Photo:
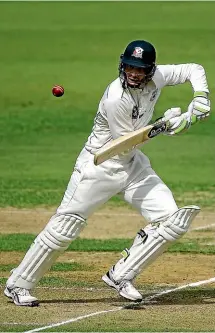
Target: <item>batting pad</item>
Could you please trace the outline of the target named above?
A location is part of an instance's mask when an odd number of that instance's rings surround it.
[[[167,220],[161,223],[153,223],[148,225],[138,233],[135,239],[133,244],[129,250],[124,251],[125,257],[119,260],[111,271],[111,275],[114,281],[118,283],[124,280],[131,280],[144,268],[156,260],[156,258],[162,254],[172,241],[175,241],[188,231],[190,225],[192,221],[201,209],[197,206],[186,206],[178,210]]]
[[[32,289],[43,276],[48,271],[59,255],[67,249],[71,241],[77,237],[86,224],[85,220],[79,216],[75,215],[71,215],[54,215],[46,227],[37,237],[26,254],[20,265],[15,269],[13,271],[7,282],[7,286],[11,288],[15,287],[19,287],[27,289]]]

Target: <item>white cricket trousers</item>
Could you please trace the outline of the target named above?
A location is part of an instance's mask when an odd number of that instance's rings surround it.
[[[141,151],[137,150],[130,162],[124,164],[116,160],[109,160],[97,166],[94,165],[93,160],[94,156],[84,148],[81,152],[78,158],[63,198],[57,212],[62,214],[66,213],[77,214],[86,219],[96,210],[113,196],[117,194],[122,194],[124,200],[136,208],[143,217],[149,222],[158,222],[164,220],[170,215],[178,209],[172,194],[168,187],[164,184],[151,167],[149,160]]]

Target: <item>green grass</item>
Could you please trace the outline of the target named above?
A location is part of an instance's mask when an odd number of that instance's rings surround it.
[[[213,311],[213,304],[208,304],[204,301],[208,299],[213,300],[213,289],[205,287],[195,287],[184,290],[180,290],[174,293],[167,294],[156,298],[157,304],[150,304],[145,306],[132,303],[118,302],[109,297],[109,307],[106,303],[106,309],[116,309],[120,306],[125,306],[124,310],[114,313],[105,314],[91,318],[85,318],[85,320],[81,320],[82,312],[77,322],[65,323],[62,319],[56,318],[61,325],[44,330],[44,332],[198,332],[214,332],[213,328],[214,320],[211,311]],[[43,310],[46,315],[47,307],[51,315],[53,310],[51,304],[46,304],[50,299],[41,302],[40,308],[34,309],[26,309],[27,314],[26,320],[23,324],[13,325],[0,323],[0,328],[1,332],[27,332],[32,329],[40,328],[49,325],[50,320],[45,324],[41,324],[38,320],[38,313]],[[80,310],[84,305],[90,307],[93,301],[90,294],[85,299],[75,300],[78,304],[72,304],[73,298],[65,300],[66,304],[59,304],[66,312],[67,316],[67,320],[71,320],[78,317],[72,313],[74,306],[79,306]],[[158,285],[152,290],[144,292],[144,296],[156,293]],[[19,311],[19,317],[25,309],[18,309],[15,306],[14,311],[15,315]],[[56,300],[54,298],[53,303],[61,297],[56,291]],[[204,313],[204,325],[200,322]],[[6,311],[10,311],[9,305]],[[198,325],[201,328],[198,330]]]
[[[58,272],[64,271],[62,272],[71,271],[91,271],[94,269],[93,266],[81,264],[76,262],[70,263],[66,263],[60,262],[62,263],[58,263],[54,264],[51,268],[51,271]],[[0,264],[0,271],[11,271],[16,265],[17,264]]]
[[[70,244],[68,250],[71,251],[87,251],[85,252],[92,251],[119,251],[123,250],[123,248],[127,247],[132,244],[132,239],[110,239],[106,240],[92,239],[84,239],[78,238]],[[9,234],[3,235],[3,233],[0,237],[0,251],[26,251],[31,244],[35,238],[35,235],[29,234]]]
[[[35,325],[10,325],[12,326],[8,325],[0,325],[0,328],[1,332],[24,332],[35,328]]]
[[[133,239],[110,239],[106,240],[92,239],[84,239],[78,238],[69,245],[68,251],[74,251],[89,252],[93,251],[102,252],[121,252],[125,247],[129,248],[131,246]],[[197,238],[195,239],[183,239],[172,244],[170,246],[166,252],[183,253],[210,254],[215,254],[215,245],[207,245],[208,242],[215,241],[211,238]],[[4,235],[0,235],[0,251],[25,251],[29,248],[35,237],[35,235],[29,234],[8,234]],[[68,264],[68,268],[64,265],[59,267],[58,263],[54,270],[58,271],[62,269],[63,270],[70,270],[70,265],[73,266],[73,264]],[[79,266],[75,269],[82,269]]]
[[[38,284],[38,287],[48,287],[52,286],[52,288],[58,287],[59,288],[83,287],[85,287],[89,288],[90,287],[95,287],[97,283],[97,281],[95,281],[95,283],[85,280],[87,281],[78,280],[74,281],[71,281],[71,279],[69,279],[57,276],[46,276],[41,279]],[[5,286],[7,279],[7,278],[0,277],[0,286]],[[15,267],[14,265],[13,268]]]
[[[59,204],[73,168],[75,160],[91,130],[98,103],[107,84],[117,76],[118,58],[128,42],[133,39],[144,38],[154,43],[158,51],[158,63],[174,63],[195,62],[200,63],[205,67],[211,92],[215,87],[214,79],[215,71],[214,65],[215,47],[213,41],[215,27],[212,23],[214,19],[215,3],[210,2],[44,2],[0,2],[0,37],[2,46],[0,56],[1,85],[0,94],[0,152],[1,156],[0,191],[0,206],[30,207],[35,206],[50,206]],[[214,134],[215,118],[213,114],[205,123],[196,125],[186,134],[176,138],[163,137],[157,138],[143,148],[151,159],[153,167],[174,192],[177,201],[181,204],[186,203],[190,197],[202,206],[215,206],[215,194],[214,170],[215,156],[214,152],[215,138]],[[155,118],[168,108],[174,106],[181,106],[184,110],[192,98],[192,88],[186,84],[175,87],[165,88],[157,106]],[[65,95],[61,98],[54,98],[51,93],[51,87],[55,84],[62,84],[65,88]],[[215,100],[211,93],[212,109]],[[200,193],[196,199],[195,192]]]

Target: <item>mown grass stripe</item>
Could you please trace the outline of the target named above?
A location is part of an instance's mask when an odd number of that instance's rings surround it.
[[[130,247],[132,243],[133,239],[109,239],[105,240],[95,239],[84,239],[78,238],[69,245],[68,251],[74,251],[89,252],[94,251],[115,252],[119,252],[126,247]],[[215,254],[215,245],[209,245],[205,244],[210,239],[206,238],[207,239],[201,238],[203,239],[183,239],[172,244],[170,246],[167,250],[167,252],[174,253],[182,252],[183,253],[192,253],[211,254]],[[35,235],[29,234],[5,234],[0,236],[0,251],[25,251],[28,249],[35,238]],[[59,269],[59,267],[55,269]]]
[[[66,263],[62,262],[63,263],[57,263],[52,266],[50,270],[53,271],[57,272],[76,271],[90,271],[94,270],[94,266],[86,265],[75,262],[70,263]],[[11,271],[15,266],[16,268],[17,264],[0,264],[0,272]]]
[[[92,239],[84,239],[78,238],[70,244],[68,250],[71,251],[121,251],[125,247],[131,246],[132,240],[130,239],[110,239],[106,240]],[[0,251],[26,251],[34,240],[36,236],[31,234],[5,234],[0,236]]]
[[[39,282],[37,286],[40,287],[59,288],[64,288],[81,287],[85,288],[98,287],[98,281],[101,282],[99,277],[97,278],[99,279],[94,282],[89,281],[86,279],[87,280],[82,280],[78,279],[75,281],[72,280],[68,278],[65,278],[57,276],[44,276]],[[5,277],[0,277],[0,286],[4,286],[6,284],[7,278]]]

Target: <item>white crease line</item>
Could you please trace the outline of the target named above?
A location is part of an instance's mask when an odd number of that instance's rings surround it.
[[[39,289],[46,290],[46,289],[51,291],[56,290],[72,290],[77,289],[83,291],[83,290],[90,291],[104,291],[108,289],[106,287],[102,288],[90,287],[80,287],[76,286],[66,287],[54,287],[42,286],[38,286],[33,289]],[[0,283],[0,288],[5,288],[5,285],[1,285]]]
[[[106,313],[115,312],[119,311],[123,309],[122,305],[121,307],[115,308],[117,309],[105,310],[101,311],[92,313],[87,315],[81,316],[64,321],[58,323],[45,326],[31,330],[23,332],[24,333],[30,333],[37,332],[50,328],[56,327],[67,324],[74,322],[91,317]]]
[[[24,333],[32,333],[41,331],[49,328],[58,327],[62,325],[67,324],[81,320],[91,317],[106,313],[115,312],[120,311],[126,309],[126,306],[122,306],[115,309],[109,310],[104,310],[99,312],[95,312],[87,315],[69,319],[70,320],[60,322],[58,323],[45,326],[31,330],[23,332]],[[142,303],[150,301],[153,299],[157,298],[165,294],[167,294],[190,287],[194,287],[215,282],[215,277],[214,277],[207,280],[203,280],[196,282],[191,283],[184,285],[171,289],[165,290],[154,295],[153,295],[146,297]]]
[[[140,214],[136,213],[105,213],[95,212],[92,216],[94,215],[99,216],[127,216],[143,218],[144,217]],[[204,218],[205,219],[209,217],[209,218],[213,218],[214,217],[214,213],[210,213],[212,214],[206,215],[204,214],[203,216],[199,215],[195,217],[195,220]]]
[[[196,282],[190,283],[186,285],[184,285],[171,289],[165,290],[161,292],[154,295],[153,295],[146,297],[144,301],[149,301],[156,298],[161,296],[165,294],[171,293],[180,290],[185,289],[191,287],[195,287],[206,284],[214,283],[215,281],[215,277],[214,277],[207,280],[203,280]]]
[[[193,231],[204,230],[214,227],[215,227],[215,223],[211,224],[205,226],[202,226],[194,228],[192,228],[188,231]]]
[[[21,211],[17,210],[18,211],[6,211],[4,212],[0,211],[0,214],[18,214],[16,213],[20,214],[24,213],[25,214],[30,213],[35,215],[42,214],[49,214],[51,216],[56,212],[40,211],[33,211],[33,212],[30,210]],[[91,216],[95,215],[96,216],[125,216],[134,217],[138,217],[142,218],[141,214],[133,213],[104,213],[96,212]]]
[[[202,333],[202,330],[201,332],[197,331],[191,332],[190,331],[182,332],[183,331],[178,332],[174,331],[175,332],[169,331],[167,332],[161,332],[164,333]],[[63,331],[58,332],[61,333],[86,333],[86,331],[84,332],[79,332]],[[100,333],[113,333],[113,331],[111,332],[101,331],[98,332]],[[126,331],[126,332],[127,333],[139,333],[141,332]],[[89,332],[87,330],[87,333],[99,333],[97,332],[99,331],[95,331]],[[55,331],[54,331],[50,331],[47,333],[59,333]],[[205,332],[204,330],[204,333],[215,333],[215,331]],[[11,333],[9,332],[4,332],[0,331],[0,333]],[[119,332],[117,330],[117,333],[125,333],[125,332]],[[150,332],[144,331],[144,333],[152,333]],[[162,333],[160,332],[154,332],[153,330],[153,333]],[[15,333],[22,333],[22,332],[12,332]],[[31,325],[30,322],[29,325]],[[23,333],[26,333],[24,331]],[[9,324],[11,324],[10,322]]]
[[[94,292],[101,291],[105,292],[107,291],[115,293],[114,292],[116,291],[112,290],[106,288],[108,287],[99,288],[95,287],[79,287],[75,286],[67,287],[54,287],[39,286],[34,288],[34,289],[41,290],[48,290],[52,291],[56,290],[75,291],[73,290],[77,291],[77,290],[81,292],[86,291]],[[145,292],[147,290],[145,289],[137,289],[141,292]],[[0,289],[6,288],[5,287],[5,285],[0,285]],[[153,289],[150,290],[153,291]]]
[[[76,286],[68,287],[55,287],[49,288],[51,287],[44,287],[46,286],[42,287],[42,286],[40,287],[36,287],[36,289],[41,289],[45,290],[43,289],[54,290],[74,290],[74,289],[82,291],[84,290],[89,291],[104,291],[108,289],[106,287],[102,288],[92,287],[80,287]]]
[[[3,325],[12,325],[10,326],[14,325],[14,326],[18,325],[22,325],[31,326],[29,325],[41,326],[41,323],[33,323],[35,322],[30,323],[26,323],[22,324],[24,323],[12,322],[4,322],[0,324]]]
[[[43,211],[25,210],[11,210],[13,211],[7,210],[9,211],[0,211],[0,214],[8,213],[9,214],[25,213],[42,214],[50,214],[50,216],[54,214],[56,212],[54,211]],[[135,213],[118,213],[100,212],[96,212],[91,216],[95,215],[96,216],[122,216],[137,217],[142,218],[141,214]],[[208,217],[212,218],[214,214],[214,212],[210,212],[212,213],[208,215],[203,215],[203,218],[208,218]],[[198,216],[194,219],[202,219],[202,216]]]

